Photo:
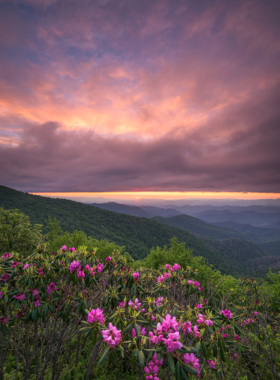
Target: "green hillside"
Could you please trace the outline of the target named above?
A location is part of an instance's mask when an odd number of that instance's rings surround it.
[[[167,225],[152,219],[136,217],[105,210],[92,206],[69,200],[43,197],[17,191],[0,185],[0,207],[7,209],[18,209],[30,217],[33,224],[38,223],[45,225],[48,217],[57,218],[63,230],[71,232],[75,230],[84,231],[87,235],[99,240],[104,239],[115,243],[120,246],[125,246],[127,251],[135,259],[142,259],[148,255],[152,247],[162,247],[169,244],[172,237],[176,237],[179,242],[185,242],[187,247],[191,249],[195,256],[202,256],[206,259],[208,264],[213,264],[215,268],[224,273],[235,275],[241,275],[252,274],[249,261],[255,258],[260,258],[266,254],[261,248],[248,241],[234,238],[222,240],[199,237],[183,229]]]
[[[272,256],[276,256],[280,257],[280,240],[277,241],[260,244],[260,246],[267,254]]]
[[[178,215],[173,217],[165,218],[158,216],[151,218],[157,221],[174,227],[181,228],[190,232],[206,237],[214,238],[218,239],[239,238],[245,238],[244,234],[224,227],[214,226],[194,217],[187,215]]]
[[[63,230],[71,232],[75,230],[82,230],[89,236],[99,239],[105,239],[120,246],[124,246],[134,259],[143,259],[149,252],[152,247],[168,245],[171,238],[176,236],[179,242],[185,242],[187,247],[193,250],[193,254],[203,256],[218,269],[225,273],[234,273],[231,268],[231,263],[205,242],[194,235],[184,230],[168,226],[150,219],[136,217],[104,210],[96,207],[69,200],[43,197],[20,192],[0,185],[0,207],[7,209],[18,209],[30,217],[32,223],[36,223],[45,224],[46,219],[50,216],[58,219]]]

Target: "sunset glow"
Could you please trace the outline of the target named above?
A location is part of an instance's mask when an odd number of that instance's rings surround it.
[[[60,192],[56,193],[31,193],[33,194],[42,196],[60,198],[75,199],[79,198],[90,199],[101,197],[107,199],[113,199],[124,200],[128,199],[132,200],[159,199],[169,200],[184,199],[240,199],[248,200],[259,199],[280,199],[280,193],[251,193],[229,192],[103,192],[95,193],[91,192],[65,193]]]

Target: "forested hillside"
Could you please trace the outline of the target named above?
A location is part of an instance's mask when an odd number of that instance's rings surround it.
[[[213,264],[215,268],[224,273],[235,275],[254,275],[249,261],[266,255],[262,249],[247,241],[240,239],[232,239],[221,242],[215,239],[207,239],[199,237],[180,228],[169,226],[154,220],[126,215],[104,210],[77,202],[63,199],[55,199],[33,195],[17,191],[0,185],[0,207],[7,209],[18,209],[30,217],[32,224],[40,223],[45,226],[48,218],[56,218],[59,222],[62,230],[72,232],[76,230],[84,231],[87,235],[97,239],[104,239],[125,247],[128,253],[136,260],[145,258],[153,247],[162,247],[169,244],[171,238],[176,237],[179,242],[186,242],[186,248],[190,248],[195,256],[201,256],[205,258],[208,264]],[[269,267],[264,265],[262,269],[266,273]],[[43,232],[47,231],[43,227]]]

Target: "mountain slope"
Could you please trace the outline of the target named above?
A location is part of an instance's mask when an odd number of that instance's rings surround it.
[[[258,244],[280,240],[280,230],[275,228],[276,229],[270,228],[256,227],[252,225],[248,224],[244,224],[228,221],[230,222],[224,222],[210,223],[216,226],[224,227],[229,228],[229,229],[238,231],[244,234],[245,238]]]
[[[260,246],[268,255],[280,257],[280,240],[277,241],[264,243],[265,244],[260,244]]]
[[[194,235],[183,230],[165,225],[153,220],[120,214],[70,200],[48,198],[20,192],[0,185],[0,206],[9,209],[17,208],[29,216],[32,222],[44,224],[48,216],[58,219],[63,230],[71,232],[76,229],[82,230],[90,236],[99,239],[104,239],[112,241],[121,246],[126,246],[126,250],[136,259],[144,258],[149,252],[152,247],[168,245],[171,238],[176,237],[181,242],[185,242],[187,247],[193,250],[194,255],[199,255],[204,257],[218,269],[225,273],[233,274],[232,265],[227,259],[205,242]]]
[[[141,218],[105,210],[92,206],[69,200],[43,197],[20,192],[0,185],[0,206],[9,209],[17,208],[29,216],[32,222],[44,224],[48,216],[58,219],[63,230],[71,232],[76,229],[84,231],[89,236],[99,239],[105,239],[124,247],[136,259],[144,258],[149,252],[152,247],[168,245],[171,238],[176,237],[179,242],[185,242],[187,247],[193,250],[193,255],[205,257],[208,264],[212,264],[223,273],[235,275],[252,275],[250,260],[261,259],[265,254],[261,249],[250,242],[239,239],[220,240],[201,238],[180,228],[173,227],[148,218]]]
[[[172,217],[168,218],[165,218],[157,216],[152,219],[171,226],[181,228],[190,232],[206,237],[221,239],[236,238],[246,238],[242,233],[224,227],[214,226],[194,217],[187,215],[181,215]]]

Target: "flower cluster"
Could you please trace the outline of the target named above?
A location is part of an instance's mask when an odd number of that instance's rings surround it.
[[[6,253],[4,254],[3,254],[1,258],[3,259],[1,260],[5,260],[11,257],[11,254],[10,253]]]
[[[134,302],[130,300],[128,303],[129,306],[133,308],[135,309],[133,310],[138,310],[140,308],[141,304],[138,299],[137,297]],[[142,309],[142,311],[145,311],[145,309]]]
[[[149,361],[148,366],[145,366],[144,370],[145,372],[148,376],[146,376],[146,380],[159,380],[158,374],[159,370],[159,366],[160,368],[162,366],[164,361],[163,358],[159,361],[155,352],[152,359],[152,360]]]
[[[103,311],[101,309],[97,308],[98,309],[92,309],[88,314],[87,323],[98,323],[103,324],[104,320]]]
[[[194,336],[200,338],[200,332],[197,325],[193,326],[193,331],[192,329],[192,325],[191,321],[189,321],[182,324],[182,330],[184,335],[186,335],[188,333],[192,336]]]
[[[189,354],[190,353],[185,353],[187,354],[182,355],[182,359],[184,362],[185,363],[190,365],[196,370],[198,371],[197,375],[198,377],[200,373],[199,368],[199,359],[197,359],[193,353]]]
[[[133,273],[133,277],[134,281],[137,281],[139,277],[139,272],[138,271]]]
[[[70,273],[77,272],[77,273],[81,270],[81,266],[79,262],[80,261],[76,261],[74,260],[70,265],[69,267]]]
[[[47,287],[47,293],[51,295],[53,291],[56,291],[57,290],[57,286],[56,288],[55,283],[51,282]]]
[[[205,323],[208,327],[213,325],[213,323],[210,319],[209,320],[207,316],[202,316],[204,315],[200,314],[197,316],[199,317],[197,321],[198,325],[199,324]]]
[[[101,273],[103,271],[104,265],[101,263],[98,264],[96,269],[98,273]]]
[[[220,314],[223,315],[224,315],[225,318],[232,319],[233,316],[232,315],[231,311],[226,309],[225,310],[221,310]]]
[[[149,332],[150,341],[155,344],[159,344],[157,343],[162,342],[166,345],[167,352],[172,352],[182,347],[182,343],[178,340],[180,340],[180,335],[178,329],[179,326],[177,320],[176,322],[176,317],[172,317],[168,313],[165,318],[161,321],[163,322],[157,324],[157,329],[153,332]]]
[[[111,258],[113,257],[109,256],[104,260],[107,262],[111,261],[113,259]]]
[[[117,329],[115,326],[114,327],[110,321],[109,325],[109,329],[107,330],[103,330],[102,333],[103,338],[103,342],[106,342],[111,348],[115,348],[116,345],[120,344],[121,340],[121,330],[117,330]]]
[[[25,294],[20,293],[17,295],[15,295],[12,297],[20,301],[24,300],[26,298]]]
[[[76,252],[76,251],[75,247],[71,247],[73,248],[69,248],[69,252],[72,252],[70,253],[75,252]],[[63,247],[66,247],[65,251],[67,248],[66,246]]]

